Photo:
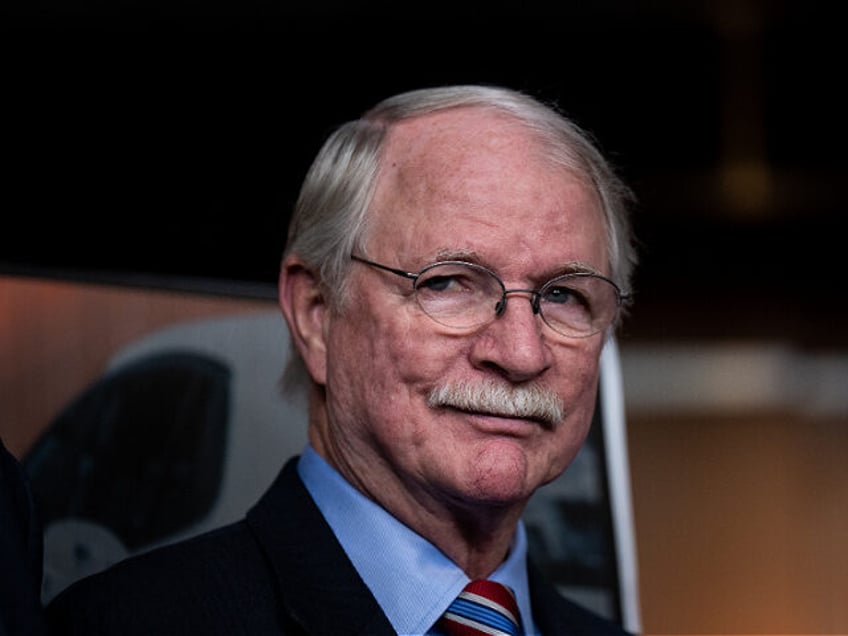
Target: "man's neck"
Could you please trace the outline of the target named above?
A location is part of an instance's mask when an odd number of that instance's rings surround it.
[[[524,507],[513,504],[509,506],[480,504],[448,505],[427,493],[411,492],[397,483],[384,480],[369,481],[369,472],[357,472],[349,466],[339,466],[323,453],[320,447],[315,450],[355,488],[364,495],[379,505],[402,523],[430,542],[461,568],[471,578],[485,578],[495,570],[506,558]]]
[[[336,447],[328,428],[325,395],[313,392],[310,405],[309,440],[315,451],[356,489],[439,549],[471,578],[487,577],[506,559],[520,519],[526,505],[526,500],[507,503],[461,500],[430,485],[424,486],[406,481],[388,471],[374,471],[375,467],[385,463],[367,447],[348,453]]]

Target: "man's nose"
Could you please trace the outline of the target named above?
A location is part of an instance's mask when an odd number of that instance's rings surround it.
[[[496,317],[478,333],[472,351],[472,362],[479,368],[496,369],[501,375],[514,382],[521,382],[537,377],[551,366],[552,358],[551,348],[544,335],[545,325],[533,305],[535,294],[527,290],[509,290],[496,307]]]

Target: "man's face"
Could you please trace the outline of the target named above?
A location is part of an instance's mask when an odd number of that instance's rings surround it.
[[[327,419],[332,459],[354,482],[389,509],[431,502],[462,507],[521,505],[540,486],[558,476],[574,458],[586,436],[594,406],[603,333],[576,340],[558,336],[533,312],[527,295],[510,295],[505,313],[476,330],[459,332],[438,324],[422,312],[413,295],[412,282],[360,263],[352,263],[350,301],[327,321]],[[537,288],[575,261],[607,274],[605,231],[598,203],[585,186],[542,158],[539,148],[517,123],[476,109],[460,109],[412,120],[394,128],[388,139],[369,226],[367,258],[414,273],[432,262],[459,257],[491,268],[510,288]],[[488,382],[507,389],[535,385],[555,395],[563,406],[563,419],[557,423],[428,405],[428,395],[445,384],[462,383],[478,386]]]

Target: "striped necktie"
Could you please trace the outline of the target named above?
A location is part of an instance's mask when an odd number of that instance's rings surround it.
[[[448,636],[521,636],[523,632],[520,626],[519,612],[515,598],[510,588],[497,582],[486,580],[475,580],[470,582],[448,608],[441,620],[441,626]]]

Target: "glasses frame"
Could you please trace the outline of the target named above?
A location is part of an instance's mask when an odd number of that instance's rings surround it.
[[[351,260],[385,271],[412,281],[413,291],[418,291],[417,283],[421,276],[436,267],[444,265],[459,265],[473,268],[488,274],[498,282],[502,291],[501,299],[495,304],[495,313],[492,319],[466,327],[454,327],[443,323],[432,316],[422,307],[422,311],[433,321],[453,329],[469,329],[487,324],[504,313],[506,306],[507,296],[511,294],[526,294],[530,296],[530,302],[534,315],[539,315],[545,324],[558,334],[570,338],[587,338],[604,330],[616,321],[615,314],[612,319],[607,325],[584,334],[564,333],[549,323],[541,307],[542,292],[555,281],[584,278],[592,278],[599,279],[609,284],[616,293],[616,314],[629,298],[628,294],[624,293],[615,282],[608,278],[599,274],[584,271],[567,273],[550,279],[537,289],[521,288],[507,289],[502,279],[493,270],[473,262],[458,260],[450,260],[438,261],[427,265],[418,272],[409,272],[402,269],[391,267],[356,255],[351,253]]]

